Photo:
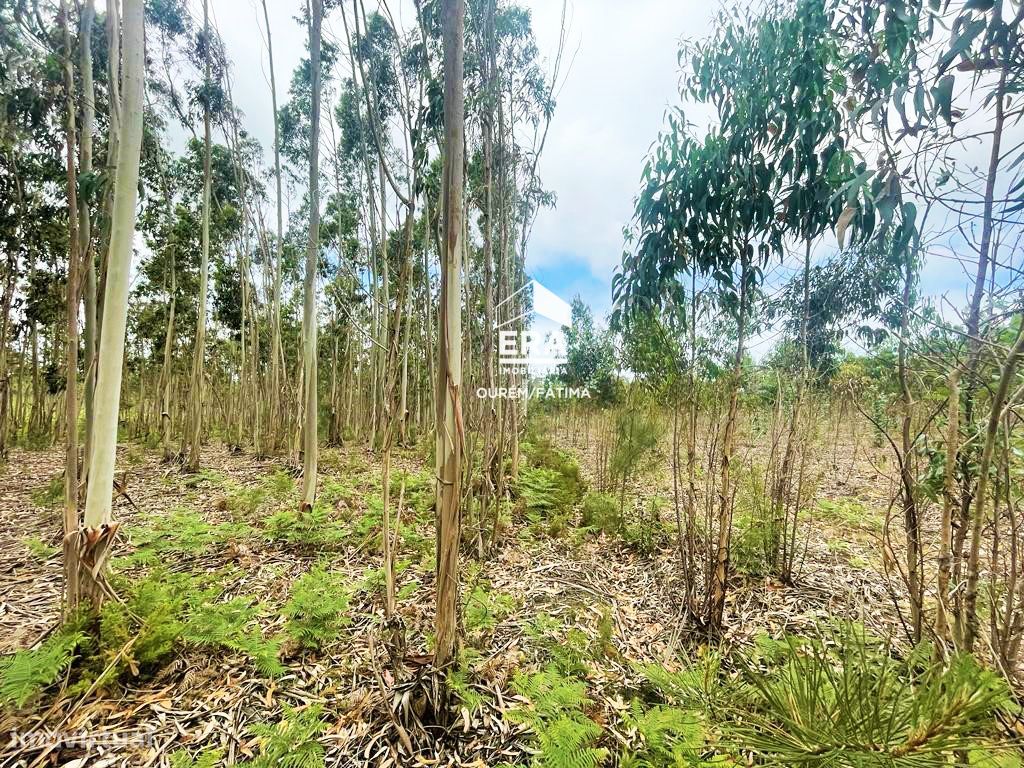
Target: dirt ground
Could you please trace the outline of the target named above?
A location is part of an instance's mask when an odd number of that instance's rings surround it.
[[[655,662],[677,667],[696,646],[679,601],[678,555],[670,545],[647,557],[606,536],[552,538],[531,534],[524,520],[514,519],[497,554],[466,571],[465,594],[484,583],[491,593],[511,596],[514,609],[468,640],[478,651],[475,684],[486,704],[446,728],[426,726],[420,739],[401,709],[428,681],[428,638],[433,616],[433,572],[428,559],[420,558],[401,573],[398,588],[410,587],[398,609],[407,632],[409,662],[396,682],[381,641],[383,609],[379,596],[363,595],[351,604],[352,621],[341,641],[324,654],[286,657],[286,674],[272,681],[258,675],[245,657],[184,650],[152,679],[128,680],[114,697],[48,698],[0,722],[2,733],[90,733],[94,744],[69,748],[11,742],[0,748],[0,766],[167,766],[173,750],[220,747],[230,762],[252,757],[258,746],[249,726],[279,719],[283,705],[322,704],[332,726],[324,737],[328,765],[487,765],[524,759],[529,749],[523,730],[502,716],[517,700],[509,685],[513,672],[539,662],[543,648],[532,623],[541,612],[594,638],[610,615],[614,650],[587,675],[591,696],[608,712],[624,707],[621,692],[635,683],[637,664]],[[737,578],[727,606],[727,643],[745,643],[759,633],[803,632],[829,616],[857,619],[881,634],[898,634],[899,628],[880,553],[880,523],[889,491],[889,478],[878,471],[881,453],[847,441],[834,456],[824,456],[818,498],[859,499],[864,520],[807,519],[808,543],[796,585],[788,587],[766,578]],[[57,624],[60,613],[59,505],[40,507],[45,487],[59,474],[63,456],[58,452],[14,452],[0,480],[0,512],[12,537],[0,553],[0,648],[4,653],[35,645]],[[209,446],[203,453],[208,475],[190,476],[160,463],[157,453],[132,444],[120,447],[119,468],[127,471],[129,500],[120,498],[114,510],[123,532],[118,554],[132,552],[134,534],[154,518],[184,507],[215,523],[231,519],[224,495],[257,485],[280,465]],[[285,622],[280,613],[291,583],[323,555],[263,540],[221,547],[189,561],[163,563],[169,570],[210,571],[229,566],[226,596],[249,595],[273,607],[262,620],[264,634],[279,633]],[[340,503],[358,509],[380,488],[380,460],[359,447],[327,450],[320,483],[345,480],[357,493]],[[381,564],[378,551],[355,539],[328,552],[329,566],[356,581]],[[593,481],[596,443],[563,428],[555,442],[578,457],[585,478]],[[631,498],[672,493],[668,473],[657,470],[636,481]],[[394,460],[398,469],[422,470],[423,455],[403,450]],[[429,521],[420,522],[420,536],[432,537]]]

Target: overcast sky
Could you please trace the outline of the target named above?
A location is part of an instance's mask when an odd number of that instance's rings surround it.
[[[706,34],[716,3],[692,0],[570,0],[569,33],[561,91],[539,170],[544,186],[557,194],[557,208],[540,213],[528,248],[527,271],[568,301],[579,292],[601,317],[609,308],[611,277],[622,253],[622,226],[629,221],[646,151],[657,135],[667,105],[678,103],[676,54],[680,37],[699,37]],[[273,133],[261,0],[212,0],[211,12],[232,60],[233,97],[245,115],[245,126],[262,142],[269,158]],[[293,19],[299,4],[290,0],[268,0],[280,102],[292,71],[305,51],[306,32]],[[519,0],[531,10],[537,44],[550,67],[557,48],[562,6],[561,0]],[[335,13],[325,26],[325,33],[343,36],[340,18]],[[399,16],[411,12],[399,1],[390,5]],[[193,14],[199,18],[202,8],[195,0]]]
[[[528,247],[527,272],[567,301],[579,293],[600,318],[610,309],[610,282],[623,248],[622,228],[630,221],[643,162],[663,123],[666,107],[679,105],[677,53],[681,39],[707,36],[718,5],[717,0],[570,0],[568,42],[561,89],[539,171],[544,186],[557,195],[557,207],[540,212]],[[211,0],[211,10],[232,62],[233,98],[245,115],[245,125],[263,144],[268,161],[272,150],[273,129],[261,0]],[[284,102],[291,73],[305,52],[307,31],[294,20],[300,0],[267,0],[274,43],[279,101]],[[948,254],[977,258],[953,238],[943,248],[947,255],[928,258],[921,280],[925,294],[948,293],[952,302],[962,307],[969,282],[963,267]],[[562,7],[561,0],[518,0],[531,10],[537,44],[549,68],[557,48]],[[412,0],[392,0],[390,4],[402,28],[414,25]],[[340,16],[335,12],[325,23],[325,37],[344,37]],[[970,161],[980,161],[987,155],[987,140],[972,147]],[[815,251],[822,255],[836,249],[828,235]],[[790,271],[788,265],[774,268],[775,280],[784,280]],[[201,0],[191,0],[194,17],[201,18]],[[960,91],[958,99],[969,99],[969,92]]]

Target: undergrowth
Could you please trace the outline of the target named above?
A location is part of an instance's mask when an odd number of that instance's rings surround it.
[[[69,669],[79,648],[87,639],[82,618],[77,618],[67,623],[59,630],[48,637],[35,649],[18,651],[0,661],[0,703],[20,709],[37,696],[46,688],[52,685]]]
[[[282,673],[277,640],[265,638],[256,621],[265,609],[246,598],[221,599],[221,589],[208,583],[225,575],[216,573],[200,578],[157,570],[132,585],[116,579],[116,588],[123,599],[106,601],[97,617],[76,617],[34,649],[20,651],[0,661],[0,702],[19,709],[63,677],[67,684],[66,693],[73,696],[93,691],[107,691],[121,681],[150,678],[164,668],[176,653],[189,649],[211,653],[226,651],[246,656],[260,674],[270,678]]]
[[[324,719],[322,705],[314,704],[302,710],[285,706],[282,718],[276,723],[270,724],[258,723],[251,726],[251,732],[259,739],[261,753],[253,760],[242,764],[251,768],[322,768],[325,764],[325,750],[318,738],[327,731],[330,724]]]
[[[348,609],[351,593],[340,574],[326,570],[323,566],[317,566],[297,580],[292,586],[290,598],[284,607],[283,614],[287,620],[287,631],[291,639],[303,650],[319,650],[337,640],[342,629],[349,624]]]
[[[513,681],[513,689],[529,701],[528,705],[510,711],[507,716],[511,721],[525,723],[536,736],[538,751],[531,764],[538,768],[592,768],[601,764],[609,755],[608,749],[596,746],[603,729],[584,710],[592,704],[586,693],[586,683],[567,677],[557,666],[552,665],[534,674],[517,673]]]

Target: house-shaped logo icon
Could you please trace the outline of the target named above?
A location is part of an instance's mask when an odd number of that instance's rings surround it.
[[[524,312],[502,323],[496,328],[499,362],[502,367],[520,369],[524,373],[536,373],[549,372],[565,362],[565,340],[562,328],[571,325],[571,305],[535,279],[531,279],[518,291],[499,304],[495,309],[499,309],[528,289],[532,292],[532,306],[530,312]],[[522,322],[522,330],[517,330]]]

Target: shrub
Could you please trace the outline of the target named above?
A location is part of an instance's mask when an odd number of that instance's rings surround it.
[[[577,677],[585,676],[589,671],[589,663],[595,655],[595,647],[589,635],[577,627],[572,627],[565,631],[565,626],[562,622],[546,613],[539,613],[526,628],[527,633],[545,652],[552,666],[565,675]]]
[[[622,535],[625,542],[640,553],[650,554],[664,546],[668,538],[666,530],[661,517],[662,500],[658,497],[652,497],[650,508],[647,514],[640,510],[635,521],[625,525]]]
[[[607,534],[619,534],[623,529],[623,518],[617,502],[610,494],[596,492],[589,492],[584,498],[582,504],[582,526],[598,529]]]
[[[624,499],[626,485],[632,477],[647,470],[654,460],[657,447],[663,433],[663,428],[654,409],[645,405],[633,403],[620,410],[616,417],[615,429],[616,441],[610,456],[610,474],[621,483],[620,502]]]
[[[769,762],[795,766],[908,767],[926,764],[944,764],[958,751],[982,745],[991,731],[997,711],[1011,704],[1006,682],[967,655],[955,656],[946,664],[935,664],[926,645],[902,660],[893,658],[887,645],[869,638],[862,629],[846,626],[807,642],[790,641],[783,663],[771,674],[749,665],[744,676],[750,692],[750,707],[730,718],[727,730],[742,748],[753,752]]]
[[[546,515],[556,511],[562,511],[572,500],[571,494],[563,483],[562,476],[555,470],[544,468],[525,468],[520,471],[517,486],[517,490],[525,505],[527,511]]]
[[[737,572],[751,576],[762,576],[769,572],[772,553],[774,552],[777,539],[774,528],[766,518],[744,514],[736,517],[730,558],[732,565]]]
[[[523,451],[532,467],[547,469],[557,472],[561,479],[559,484],[570,497],[573,502],[581,495],[584,489],[584,483],[578,463],[571,455],[553,446],[549,439],[541,437],[535,437],[529,442],[523,442],[522,447]]]
[[[447,676],[447,682],[450,691],[458,701],[461,707],[472,713],[482,706],[486,700],[485,696],[478,691],[472,684],[467,671],[461,668],[452,670]]]

